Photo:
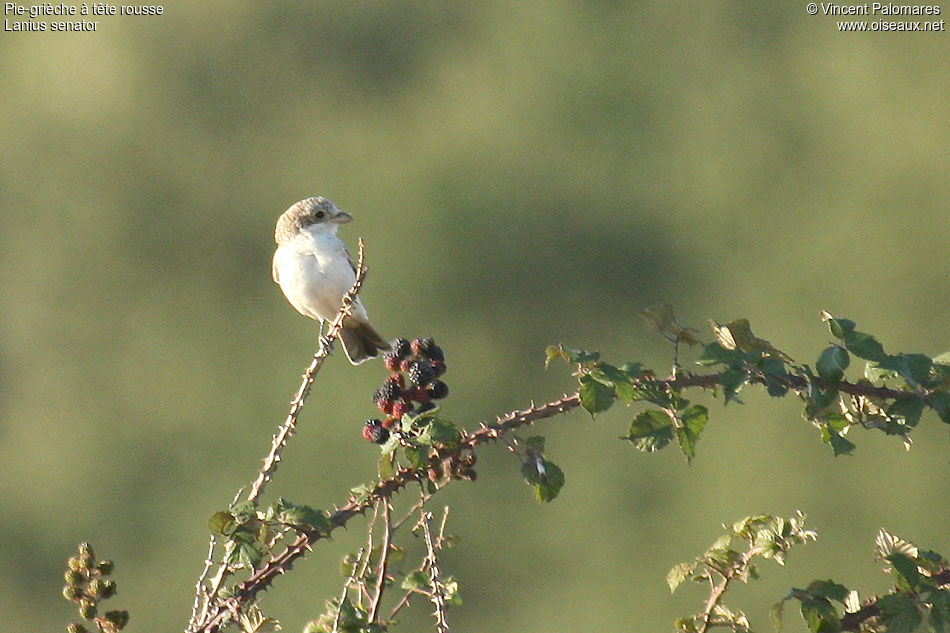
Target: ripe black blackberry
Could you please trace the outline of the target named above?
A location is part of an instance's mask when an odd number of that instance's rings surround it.
[[[436,380],[427,385],[427,393],[431,399],[438,399],[445,398],[449,392],[447,384],[440,380]]]
[[[386,400],[396,400],[401,394],[401,386],[398,381],[391,378],[388,378],[383,384],[379,391],[381,396]]]
[[[410,342],[404,338],[397,338],[392,343],[391,350],[399,359],[407,358],[411,353],[411,349]]]
[[[426,349],[428,358],[434,361],[444,361],[445,357],[442,348],[436,345],[432,339],[425,339],[432,342]]]
[[[446,370],[446,366],[444,360],[434,360],[429,364],[432,369],[435,377],[439,377],[443,375]]]
[[[410,382],[420,386],[428,383],[435,377],[432,367],[427,363],[420,361],[414,361],[409,367],[408,375]]]

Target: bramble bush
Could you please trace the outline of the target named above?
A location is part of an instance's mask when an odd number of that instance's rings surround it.
[[[710,420],[710,410],[685,398],[689,389],[711,392],[726,404],[740,404],[744,389],[762,388],[772,397],[796,396],[802,403],[803,415],[837,456],[855,451],[856,429],[883,432],[910,446],[910,435],[926,414],[950,425],[950,355],[889,354],[874,336],[860,331],[852,320],[820,313],[835,340],[810,367],[754,334],[747,319],[711,324],[714,341],[704,342],[697,330],[679,325],[669,305],[650,308],[640,314],[672,347],[672,369],[664,376],[636,362],[608,363],[598,353],[556,344],[546,350],[547,363],[563,360],[572,368],[577,390],[549,403],[507,413],[469,430],[449,421],[435,402],[448,396],[446,354],[430,339],[397,339],[383,363],[392,372],[372,398],[386,419],[370,419],[363,425],[362,437],[381,445],[377,481],[352,488],[341,506],[322,510],[280,498],[265,507],[259,499],[271,480],[318,371],[332,349],[365,277],[361,242],[357,279],[306,372],[285,421],[279,426],[256,480],[208,520],[212,535],[186,633],[212,633],[229,627],[250,633],[279,630],[279,623],[261,611],[257,596],[336,529],[348,525],[356,516],[369,514],[365,547],[342,557],[342,589],[306,627],[304,633],[374,633],[398,629],[398,614],[416,602],[432,604],[435,630],[450,632],[448,609],[462,604],[458,582],[440,565],[440,553],[457,542],[446,530],[449,509],[431,510],[439,491],[458,480],[476,481],[476,453],[483,445],[500,442],[519,460],[521,474],[538,502],[552,502],[564,484],[566,474],[547,456],[543,436],[520,437],[519,432],[535,423],[581,407],[594,417],[618,402],[643,406],[622,438],[640,452],[654,452],[676,444],[689,463]],[[876,557],[895,581],[890,593],[864,597],[833,580],[816,580],[788,592],[772,609],[773,623],[780,630],[785,603],[794,600],[810,632],[838,631],[908,633],[924,627],[935,633],[950,631],[950,564],[941,554],[920,548],[882,529],[875,542]],[[783,564],[791,549],[816,538],[800,512],[788,518],[757,514],[737,521],[699,557],[672,567],[666,579],[672,592],[689,579],[709,589],[699,613],[675,620],[675,631],[699,633],[718,627],[738,632],[753,630],[743,611],[726,606],[724,598],[732,583],[758,579],[764,559]],[[63,596],[76,603],[81,620],[67,626],[72,633],[90,630],[113,633],[127,625],[129,613],[115,609],[99,615],[98,603],[116,594],[111,562],[94,560],[91,546],[84,543],[69,562]],[[421,537],[425,552],[418,561],[400,543],[409,533]],[[698,348],[698,371],[689,371],[680,361],[682,347]],[[397,494],[419,495],[407,511],[397,515],[392,501]],[[856,379],[852,358],[863,361],[863,374]]]

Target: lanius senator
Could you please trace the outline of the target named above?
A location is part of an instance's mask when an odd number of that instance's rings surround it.
[[[337,235],[338,225],[351,221],[353,217],[337,208],[329,199],[319,196],[299,201],[282,214],[276,224],[275,239],[278,246],[273,259],[272,276],[291,305],[301,314],[320,321],[322,334],[323,323],[334,319],[340,308],[343,296],[355,282],[356,264]],[[356,298],[351,315],[344,321],[341,337],[344,350],[351,363],[356,365],[388,349],[389,345],[372,327],[362,303]]]

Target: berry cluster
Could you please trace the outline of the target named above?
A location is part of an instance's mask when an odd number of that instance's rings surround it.
[[[68,560],[65,576],[66,584],[63,589],[63,597],[77,604],[79,616],[86,620],[91,620],[99,631],[118,631],[127,624],[129,616],[126,610],[111,610],[100,615],[98,607],[100,602],[116,594],[116,582],[107,578],[112,572],[114,564],[110,561],[97,561],[90,543],[83,543],[79,545],[77,554]],[[67,628],[68,633],[88,633],[88,629],[80,622],[72,622]]]
[[[387,417],[383,420],[371,419],[365,422],[362,433],[363,438],[381,445],[388,440],[391,431],[398,430],[400,421],[405,414],[419,413],[435,407],[432,401],[447,397],[449,388],[440,378],[446,370],[443,350],[437,346],[432,338],[408,340],[401,337],[392,342],[391,351],[384,356],[384,365],[392,372],[372,397],[376,405]]]

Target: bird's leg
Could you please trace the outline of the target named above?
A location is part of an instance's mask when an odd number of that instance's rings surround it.
[[[319,323],[318,338],[318,342],[321,352],[327,350],[325,355],[329,355],[330,351],[329,352],[330,341],[328,337],[324,334],[323,330],[325,321],[321,319]]]

